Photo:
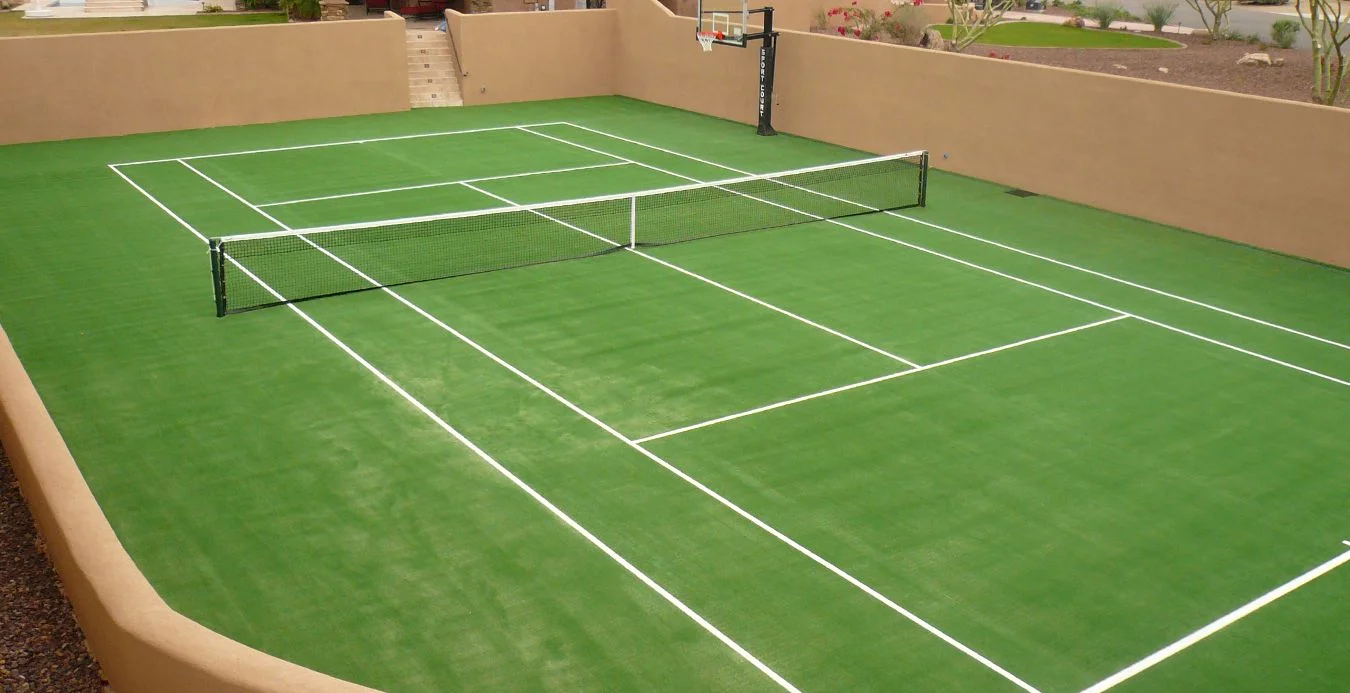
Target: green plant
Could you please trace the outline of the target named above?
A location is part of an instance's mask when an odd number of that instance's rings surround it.
[[[311,21],[316,20],[320,17],[321,11],[321,6],[319,0],[278,0],[279,9],[285,11],[292,20],[303,21]]]
[[[826,29],[829,24],[829,15],[826,10],[822,9],[816,14],[812,28],[815,29]]]
[[[237,6],[242,5],[241,9],[248,10],[275,10],[279,9],[279,0],[237,0]]]
[[[219,5],[209,4],[205,4],[202,8],[201,12],[205,14],[210,14],[223,12],[223,8]]]
[[[1271,32],[1272,42],[1281,49],[1288,49],[1292,48],[1301,30],[1299,23],[1293,20],[1285,19],[1275,21],[1272,25]]]
[[[1124,19],[1128,16],[1124,9],[1113,0],[1107,0],[1081,10],[1080,16],[1095,21],[1100,29],[1108,30],[1113,22]]]
[[[1178,7],[1178,3],[1150,3],[1144,5],[1145,14],[1149,22],[1157,32],[1161,32],[1164,26],[1170,23]]]

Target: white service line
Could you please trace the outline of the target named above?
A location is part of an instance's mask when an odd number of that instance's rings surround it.
[[[1126,681],[1233,624],[1258,610],[1350,561],[1350,549],[1293,579],[1164,648],[1083,691],[1083,693],[1102,693]],[[1344,541],[1345,546],[1350,546],[1350,541]]]
[[[727,292],[831,335],[898,362],[914,367],[919,365],[903,357],[887,351],[812,320],[694,272],[630,247],[599,236],[587,230],[546,214],[538,209],[528,209],[533,213],[548,220],[584,234],[601,240],[616,248],[622,248],[634,254]],[[464,186],[510,205],[520,207],[516,202],[466,183]]]
[[[1316,377],[1344,386],[1350,386],[1350,381],[1339,378],[1192,332],[1153,319],[1147,318],[1089,299],[918,245],[834,219],[825,218],[751,195],[728,189],[732,193],[855,231],[888,242],[909,248],[984,272],[998,276],[1122,315],[1133,317],[1143,322]],[[570,143],[579,148],[611,156],[618,160],[627,161],[652,170],[688,180],[697,179],[577,143]],[[521,130],[561,142],[570,142],[565,139],[539,133],[522,126]],[[662,148],[649,145],[643,145],[660,151],[678,154]],[[603,135],[604,133],[580,126],[573,126]],[[625,138],[610,136],[621,140],[642,144]],[[694,157],[686,157],[704,163],[710,163]],[[730,167],[718,165],[727,170],[738,171]]]
[[[1037,689],[983,655],[964,644],[785,534],[649,450],[499,356],[388,287],[380,287],[383,291],[445,331],[612,436],[754,525],[913,623],[1025,691],[1029,693],[1040,693]],[[379,285],[341,259],[337,260],[373,284]],[[587,231],[582,232],[600,238]]]
[[[813,400],[879,383],[897,379],[909,375],[999,352],[1118,321],[1132,317],[1127,315],[1115,315],[1115,316],[1094,322],[1030,338],[984,350],[850,384],[813,393],[674,429],[642,438],[634,439],[636,443],[641,444],[660,439],[808,401]]]
[[[1226,315],[1344,349],[1350,350],[1350,344],[1340,342],[1234,311],[1101,272],[954,229],[894,211],[884,211],[888,215],[908,220],[933,229],[957,235],[1098,277],[1218,312]],[[747,171],[654,145],[569,122],[561,124],[640,146],[740,174],[749,175]],[[545,126],[519,126],[523,128]]]
[[[553,169],[475,178],[387,188],[281,201],[259,204],[258,207],[268,207],[290,205],[399,192],[452,186],[465,184],[571,172],[630,165],[625,162],[611,162],[609,163]]]
[[[366,359],[293,303],[284,303],[287,307],[332,343],[439,427],[558,519],[638,580],[786,691],[800,693],[796,687],[641,570],[543,495],[496,460]],[[208,242],[206,237],[125,175],[114,165],[109,165],[114,171],[154,204],[200,240]],[[286,298],[233,258],[226,256],[230,262],[280,301],[285,302]],[[389,293],[402,300],[400,296],[387,289]]]
[[[519,125],[505,125],[470,129],[362,139],[238,151],[210,154],[116,163],[108,166],[131,166],[173,162],[178,161],[228,157],[339,146],[446,136],[518,129]],[[530,127],[558,126],[568,124],[563,122],[530,123]]]

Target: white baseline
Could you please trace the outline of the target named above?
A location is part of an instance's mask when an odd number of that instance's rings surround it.
[[[1164,648],[1083,691],[1083,693],[1102,693],[1122,683],[1220,631],[1260,609],[1350,561],[1350,549],[1293,579]],[[1345,545],[1350,546],[1350,541],[1343,541]]]
[[[360,139],[257,149],[177,157],[107,164],[111,167],[125,167],[150,164],[167,163],[179,161],[229,157],[278,152],[393,141],[478,133],[517,129],[519,125],[496,126],[468,129]],[[567,125],[561,121],[529,124],[534,127]]]

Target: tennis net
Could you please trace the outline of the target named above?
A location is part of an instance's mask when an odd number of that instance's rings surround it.
[[[364,223],[219,237],[210,241],[216,308],[220,316],[284,303],[563,260],[583,258],[629,248],[660,245],[925,205],[928,153],[914,152],[850,162],[618,195]]]

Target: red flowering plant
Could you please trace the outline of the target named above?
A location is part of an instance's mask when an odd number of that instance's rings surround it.
[[[924,0],[891,0],[890,4],[895,8],[879,12],[869,8],[859,6],[858,0],[852,0],[851,5],[834,7],[824,11],[818,22],[823,29],[833,25],[833,32],[846,37],[850,36],[866,40],[877,40],[886,36],[901,43],[913,45],[917,43],[927,25],[917,8]]]

